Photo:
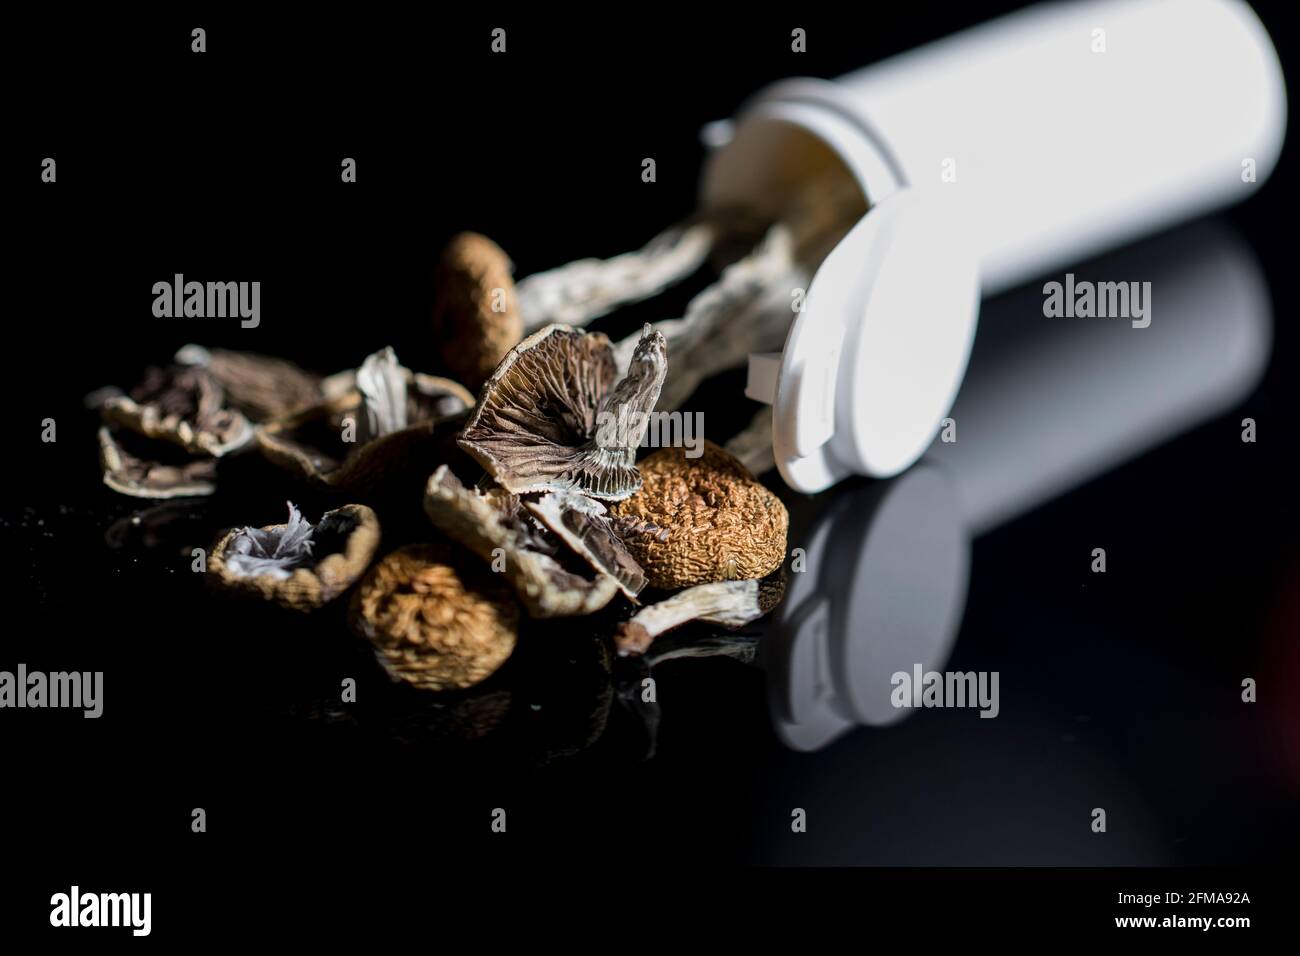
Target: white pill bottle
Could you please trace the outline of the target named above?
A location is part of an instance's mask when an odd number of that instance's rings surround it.
[[[867,212],[818,268],[781,354],[751,356],[748,395],[774,404],[773,441],[781,476],[797,491],[816,492],[852,474],[886,478],[910,466],[936,437],[960,387],[975,332],[980,297],[1076,263],[1095,253],[1250,195],[1275,167],[1286,129],[1286,91],[1276,53],[1257,15],[1241,0],[1079,0],[1044,3],[834,80],[789,80],[758,93],[723,129],[702,176],[702,202],[707,208],[741,202],[777,215],[797,190],[826,177],[852,177]]]

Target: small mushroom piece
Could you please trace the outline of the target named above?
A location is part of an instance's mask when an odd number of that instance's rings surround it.
[[[625,596],[634,601],[647,582],[645,573],[620,539],[604,505],[593,499],[572,491],[547,492],[535,500],[525,500],[524,505],[534,516],[600,573],[615,578]]]
[[[170,445],[157,448],[162,443],[152,442],[162,461],[147,459],[127,448],[128,435],[115,432],[105,425],[98,430],[99,454],[104,484],[115,491],[135,497],[161,499],[179,497],[211,495],[216,489],[217,462],[214,458],[185,456]]]
[[[615,645],[620,655],[644,654],[659,635],[683,624],[694,621],[716,624],[729,628],[739,628],[766,614],[778,604],[784,592],[784,583],[778,575],[768,579],[718,582],[688,588],[656,604],[643,608],[629,620],[619,624],[615,636]]]
[[[170,442],[190,453],[220,457],[243,447],[253,440],[254,432],[252,425],[243,414],[227,406],[223,389],[207,370],[196,366],[174,365],[147,369],[144,379],[129,394],[108,397],[99,407],[105,421],[134,431],[149,438]]]
[[[446,466],[440,466],[428,480],[424,501],[425,511],[434,526],[486,562],[504,561],[503,576],[509,581],[531,618],[543,618],[590,614],[606,606],[618,590],[618,581],[606,574],[584,576],[566,568],[556,556],[559,544],[523,510],[517,497],[498,487],[483,492],[466,488]]]
[[[510,656],[516,644],[519,611],[509,587],[483,567],[472,566],[447,545],[419,544],[402,547],[386,556],[369,571],[354,594],[350,608],[350,622],[355,631],[370,642],[380,665],[393,679],[421,689],[440,691],[472,687],[492,675]]]
[[[176,352],[175,361],[182,365],[202,367],[208,371],[224,391],[227,401],[254,422],[266,422],[318,404],[324,397],[319,376],[303,370],[293,363],[283,359],[249,352],[205,348],[194,344],[188,344]]]
[[[738,460],[716,445],[705,440],[700,458],[687,458],[683,448],[663,448],[644,459],[640,466],[645,484],[637,494],[613,507],[624,543],[644,569],[652,588],[674,589],[712,582],[766,577],[784,562],[789,516],[781,500],[753,477]]]
[[[316,525],[306,521],[291,502],[287,523],[260,528],[246,527],[229,531],[216,543],[206,565],[210,580],[219,589],[235,594],[271,601],[290,610],[309,611],[321,607],[347,590],[365,571],[376,553],[380,539],[380,526],[373,509],[354,503],[325,513]]]
[[[640,476],[635,465],[636,451],[643,438],[667,368],[666,346],[662,334],[646,329],[633,354],[627,375],[615,386],[616,369],[612,348],[605,334],[584,332],[554,324],[528,337],[509,353],[482,389],[479,401],[458,442],[506,489],[514,494],[572,490],[613,502],[628,497],[640,487]]]
[[[413,372],[400,366],[389,348],[370,356],[348,380],[351,384],[320,404],[264,425],[257,432],[257,447],[268,460],[314,484],[355,494],[368,494],[391,474],[421,467],[420,479],[434,466],[440,440],[445,438],[451,451],[451,437],[474,400],[472,395],[455,381]]]
[[[477,389],[489,378],[505,356],[523,337],[524,328],[512,277],[512,264],[502,249],[488,238],[477,233],[465,232],[454,237],[443,251],[435,276],[435,303],[433,321],[442,366],[454,377],[472,389]]]

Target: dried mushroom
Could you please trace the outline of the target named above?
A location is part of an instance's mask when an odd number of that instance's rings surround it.
[[[607,336],[554,324],[530,336],[512,349],[482,389],[479,402],[461,434],[460,443],[505,489],[516,494],[545,491],[575,491],[614,502],[630,496],[641,486],[635,459],[667,369],[666,345],[662,334],[647,330],[635,349],[627,375],[615,386],[616,367],[612,348]]]
[[[366,571],[379,545],[380,527],[374,511],[363,505],[353,504],[325,513],[316,525],[306,521],[291,502],[287,523],[258,529],[249,527],[229,531],[219,540],[207,562],[207,570],[213,583],[221,590],[271,601],[289,609],[306,611],[318,608],[346,591]]]
[[[441,434],[450,439],[450,433],[473,402],[473,396],[455,381],[411,372],[399,365],[390,348],[369,357],[350,379],[352,387],[311,408],[269,423],[258,430],[257,442],[262,454],[274,463],[318,485],[355,493],[366,493],[391,473],[420,464],[422,454],[431,452]]]
[[[528,511],[600,573],[613,577],[627,598],[634,600],[646,584],[646,574],[619,538],[604,505],[589,497],[573,492],[549,492],[533,500],[525,500],[524,505]]]
[[[369,571],[352,598],[349,621],[358,634],[369,640],[381,666],[392,678],[421,689],[437,691],[467,688],[484,681],[508,659],[516,643],[519,612],[510,589],[487,569],[471,565],[446,545],[419,544],[406,546],[386,556]]]
[[[737,459],[707,440],[698,459],[687,458],[683,448],[661,449],[640,462],[644,485],[638,493],[613,507],[614,515],[625,522],[620,528],[624,542],[646,572],[651,587],[673,589],[711,582],[765,577],[784,561],[789,515],[781,501],[750,474]]]
[[[175,361],[183,365],[200,367],[207,370],[224,391],[228,402],[254,422],[268,421],[315,405],[324,398],[320,377],[303,370],[293,363],[283,359],[251,353],[219,349],[208,349],[191,343],[176,352]]]
[[[102,425],[98,432],[99,453],[104,484],[115,491],[135,497],[163,499],[177,497],[211,495],[216,489],[216,460],[212,458],[188,456],[171,446],[159,447],[160,443],[140,442],[136,436],[114,431]],[[132,436],[141,444],[150,444],[149,450],[136,452]]]
[[[433,320],[442,366],[457,379],[475,390],[486,381],[510,350],[522,339],[524,328],[515,292],[510,261],[502,249],[485,236],[467,231],[454,237],[443,252],[435,277],[436,297]]]
[[[700,585],[686,589],[656,604],[643,608],[629,620],[619,624],[614,638],[619,655],[644,654],[658,635],[692,621],[715,624],[730,628],[738,628],[766,614],[778,604],[784,592],[784,583],[778,575],[764,580],[723,581]]]
[[[253,427],[243,414],[227,406],[224,390],[207,370],[196,366],[174,365],[147,369],[143,380],[127,395],[116,395],[105,399],[99,408],[106,423],[129,429],[149,438],[170,442],[193,454],[220,457],[247,445],[253,439]]]
[[[441,467],[429,479],[424,500],[425,512],[436,527],[483,560],[491,563],[499,557],[504,563],[502,575],[510,582],[530,616],[537,618],[591,614],[607,605],[618,589],[618,582],[607,574],[584,576],[566,568],[558,558],[559,543],[522,508],[518,497],[498,487],[483,491],[467,489],[445,465]]]

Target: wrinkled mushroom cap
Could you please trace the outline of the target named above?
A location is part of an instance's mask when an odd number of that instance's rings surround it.
[[[408,545],[387,555],[368,572],[355,593],[350,608],[350,623],[357,633],[369,640],[381,666],[392,678],[418,688],[437,691],[468,688],[484,681],[508,659],[516,643],[519,612],[510,589],[496,576],[465,561],[446,545]]]
[[[465,232],[454,237],[443,251],[435,277],[434,330],[443,367],[457,379],[475,390],[486,381],[506,355],[523,337],[524,326],[516,297],[510,260],[497,244],[477,233]]]
[[[301,558],[291,570],[251,573],[241,569],[241,559],[251,536],[249,528],[229,530],[215,545],[207,562],[208,578],[218,590],[269,601],[291,610],[308,611],[318,608],[339,596],[357,581],[372,561],[380,543],[380,526],[375,512],[365,505],[349,504],[324,514],[314,527],[305,523],[291,505],[290,523],[264,527],[251,533],[264,540],[279,542],[287,534],[299,534],[303,524],[311,534],[310,546],[291,556]]]
[[[667,370],[666,341],[663,335],[647,328],[634,353],[627,376],[615,386],[617,370],[612,347],[605,334],[585,332],[562,325],[551,325],[523,340],[513,348],[484,385],[477,404],[458,443],[501,485],[514,494],[548,491],[575,491],[612,502],[632,495],[641,484],[634,460]]]
[[[673,589],[718,581],[763,578],[784,562],[789,518],[784,504],[745,469],[736,458],[706,440],[700,458],[686,458],[684,448],[661,449],[640,462],[643,486],[636,495],[612,507],[614,515],[625,522],[619,529],[624,542],[646,572],[651,587]]]
[[[504,561],[503,575],[510,583],[531,617],[540,618],[591,614],[607,605],[619,588],[618,582],[608,574],[599,573],[587,578],[568,569],[554,555],[558,542],[543,539],[544,530],[532,524],[517,497],[498,487],[485,492],[466,488],[445,465],[436,470],[427,483],[424,501],[425,511],[433,525],[486,562]]]

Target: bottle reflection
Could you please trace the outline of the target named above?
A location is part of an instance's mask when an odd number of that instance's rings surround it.
[[[856,725],[887,726],[912,712],[890,704],[893,673],[942,669],[951,653],[964,610],[974,538],[1045,503],[1239,403],[1262,378],[1271,348],[1271,305],[1263,276],[1251,249],[1221,222],[1194,225],[1075,269],[1075,282],[1151,281],[1151,324],[1139,329],[1123,318],[1045,318],[1041,282],[985,303],[968,373],[952,413],[956,441],[937,440],[920,464],[893,480],[847,486],[809,503],[807,516],[792,508],[791,548],[804,548],[804,572],[795,574],[762,647],[774,723],[781,739],[794,750],[819,750]]]

